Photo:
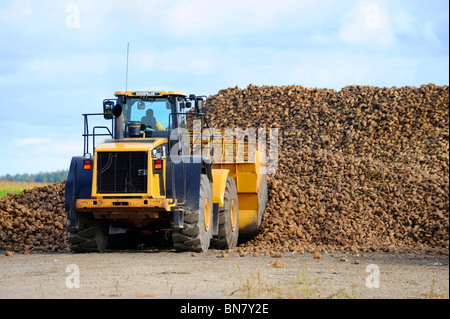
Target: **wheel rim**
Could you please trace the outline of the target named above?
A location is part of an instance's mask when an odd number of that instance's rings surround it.
[[[237,208],[235,200],[232,200],[231,207],[231,225],[232,231],[235,231],[237,224]]]
[[[211,217],[211,208],[209,198],[210,197],[206,197],[205,202],[204,210],[204,214],[205,230],[208,231],[210,227]]]

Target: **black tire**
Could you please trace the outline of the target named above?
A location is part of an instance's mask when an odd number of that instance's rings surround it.
[[[224,205],[219,208],[219,216],[218,235],[212,239],[212,247],[219,249],[232,249],[237,246],[239,233],[239,213],[237,189],[234,179],[228,176],[224,196]]]
[[[108,245],[109,239],[109,224],[106,223],[102,221],[96,221],[95,226],[95,236],[97,247],[98,252],[103,253]]]
[[[194,211],[184,211],[184,223],[182,229],[172,229],[172,239],[175,250],[184,251],[205,252],[209,249],[212,231],[212,209],[213,203],[212,188],[208,177],[202,173],[200,182],[199,209]],[[206,228],[205,215],[209,217],[209,226]],[[205,213],[208,207],[209,212]]]
[[[108,230],[109,225],[96,220],[91,213],[83,213],[79,215],[79,222],[78,226],[67,225],[68,235],[68,241],[70,249],[73,252],[83,253],[88,252],[104,252],[108,243]]]

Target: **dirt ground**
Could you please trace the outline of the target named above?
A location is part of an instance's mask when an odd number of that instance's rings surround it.
[[[449,298],[449,257],[441,255],[385,254],[368,253],[357,255],[324,253],[319,260],[309,253],[301,254],[284,253],[282,257],[277,258],[261,255],[240,257],[238,253],[232,253],[226,258],[217,258],[221,255],[212,251],[203,254],[179,253],[172,250],[148,249],[136,251],[120,251],[85,254],[61,253],[32,253],[28,255],[17,253],[7,257],[4,251],[0,251],[0,299],[17,298],[76,298],[211,298],[219,299],[236,298],[378,298],[398,299],[411,298]],[[278,267],[271,266],[279,260]]]

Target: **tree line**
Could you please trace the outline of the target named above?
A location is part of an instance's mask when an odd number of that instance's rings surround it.
[[[12,174],[7,174],[3,176],[0,176],[0,180],[13,181],[21,182],[54,183],[60,182],[66,180],[68,175],[68,170],[60,170],[53,172],[41,172],[34,174],[27,174],[29,173],[10,175]]]

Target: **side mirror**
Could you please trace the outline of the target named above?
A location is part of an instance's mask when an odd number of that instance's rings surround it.
[[[108,120],[113,118],[114,114],[114,108],[115,104],[114,102],[109,100],[105,100],[104,102],[103,100],[103,108],[104,118]]]
[[[198,113],[204,113],[203,104],[203,99],[201,98],[196,98],[195,103],[195,111]]]

